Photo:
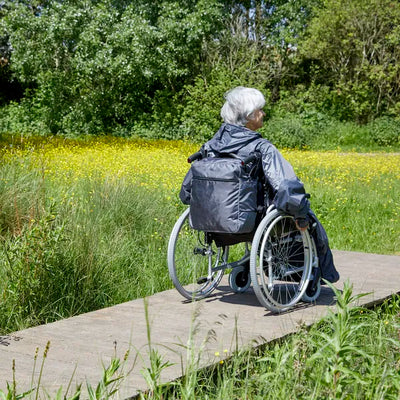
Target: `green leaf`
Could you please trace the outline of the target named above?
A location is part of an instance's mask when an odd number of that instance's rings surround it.
[[[87,389],[89,397],[90,400],[97,400],[95,393],[91,385],[87,381]]]

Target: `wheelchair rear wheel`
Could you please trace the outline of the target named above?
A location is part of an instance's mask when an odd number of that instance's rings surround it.
[[[189,222],[189,214],[190,210],[188,207],[177,221],[172,231],[169,241],[167,257],[169,272],[171,278],[176,288],[181,295],[190,300],[196,300],[204,298],[210,295],[213,290],[217,287],[222,278],[227,261],[228,255],[228,247],[216,247],[214,243],[206,232],[198,231],[191,228]]]
[[[260,303],[272,312],[283,312],[294,306],[304,295],[309,283],[313,264],[312,241],[308,231],[300,232],[296,227],[294,217],[282,213],[275,209],[266,215],[258,227],[253,240],[250,259],[250,269],[251,279],[255,293]]]

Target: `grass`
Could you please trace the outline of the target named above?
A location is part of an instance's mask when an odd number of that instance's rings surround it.
[[[176,210],[174,206],[159,208],[163,201],[161,194],[119,183],[115,185],[89,183],[85,181],[63,189],[73,191],[73,198],[61,207],[47,202],[47,198],[40,198],[34,206],[23,198],[15,198],[15,204],[18,211],[8,223],[14,231],[2,237],[2,274],[5,279],[0,286],[2,290],[2,308],[0,320],[4,332],[46,322],[151,294],[165,289],[170,285],[164,263],[165,257],[163,253],[169,227],[175,218]],[[32,199],[37,193],[39,177],[31,176],[31,187],[23,193]],[[53,186],[45,186],[47,195],[52,197]],[[94,189],[98,195],[84,199]],[[4,199],[6,204],[13,200]]]
[[[400,391],[400,312],[400,296],[394,297],[382,306],[372,310],[353,306],[359,296],[353,296],[351,285],[346,284],[342,293],[332,287],[335,292],[337,303],[337,312],[330,311],[326,317],[310,328],[300,327],[297,333],[283,340],[268,344],[257,349],[244,349],[237,352],[229,359],[220,361],[210,368],[196,372],[196,383],[192,386],[190,374],[171,384],[167,384],[162,393],[157,397],[142,395],[141,398],[174,399],[185,399],[184,393],[191,392],[191,398],[214,399],[329,399],[398,399]]]
[[[184,208],[178,198],[179,187],[188,167],[185,158],[199,147],[179,142],[128,140],[104,137],[90,140],[70,140],[55,138],[3,138],[0,171],[0,329],[2,334],[145,296],[172,287],[166,265],[166,247],[172,226]],[[397,255],[400,247],[400,154],[365,154],[332,152],[284,151],[284,155],[291,163],[311,194],[312,207],[326,227],[333,248]]]
[[[399,254],[400,244],[400,155],[385,153],[369,153],[365,154],[332,152],[305,152],[300,154],[296,152],[288,152],[287,157],[293,164],[299,176],[304,182],[307,189],[311,194],[311,202],[314,210],[327,230],[333,248],[382,254]]]

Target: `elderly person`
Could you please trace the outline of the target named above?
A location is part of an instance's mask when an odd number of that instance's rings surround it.
[[[335,282],[339,279],[339,275],[334,266],[332,254],[329,247],[326,232],[316,217],[310,209],[309,201],[302,182],[297,178],[292,167],[283,157],[273,144],[261,137],[257,130],[262,127],[265,114],[262,109],[265,105],[265,99],[261,92],[253,88],[237,87],[225,94],[225,103],[221,110],[221,116],[224,122],[212,139],[203,145],[202,152],[206,151],[208,156],[213,156],[217,157],[221,154],[231,153],[243,158],[255,153],[261,154],[263,172],[267,183],[268,195],[268,202],[274,204],[277,209],[294,216],[298,229],[305,230],[311,221],[316,223],[315,236],[322,277],[331,282]],[[190,170],[185,178],[181,188],[180,197],[184,204],[190,204],[191,176]]]

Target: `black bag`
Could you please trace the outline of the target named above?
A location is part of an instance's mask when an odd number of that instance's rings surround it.
[[[193,162],[191,167],[192,175],[192,180],[190,206],[190,223],[193,229],[210,232],[238,234],[252,232],[255,226],[257,211],[257,178],[254,172],[257,167],[246,165],[241,159],[230,157],[209,157]]]

